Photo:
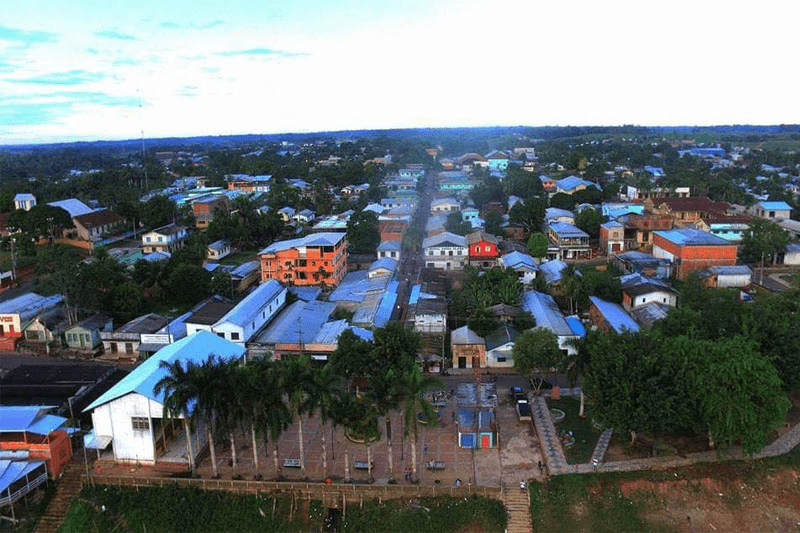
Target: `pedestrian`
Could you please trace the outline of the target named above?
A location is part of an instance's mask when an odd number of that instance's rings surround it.
[[[541,474],[543,470],[543,465],[541,460],[538,461],[538,465],[539,473]]]
[[[521,492],[525,492],[526,488],[526,483],[523,479],[523,481],[520,481],[520,488]]]
[[[426,455],[428,451],[428,448],[427,444],[425,444],[423,449],[424,455]]]

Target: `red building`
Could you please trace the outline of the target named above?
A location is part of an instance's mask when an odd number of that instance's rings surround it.
[[[192,205],[195,222],[197,228],[206,228],[212,220],[217,209],[222,209],[227,212],[229,209],[229,202],[227,196],[223,195],[216,195],[196,200]]]
[[[693,271],[703,270],[712,266],[731,266],[736,265],[737,257],[737,248],[736,244],[711,234],[692,229],[674,229],[667,231],[659,231],[653,232],[653,257],[670,260],[673,264],[673,275],[679,279],[684,280]]]
[[[289,285],[316,285],[337,286],[347,272],[347,241],[345,233],[328,232],[330,233],[314,233],[302,238],[276,242],[264,249],[259,254],[261,265],[261,281],[273,279]]]
[[[470,234],[466,235],[470,264],[488,268],[495,266],[499,256],[497,239],[492,235],[481,231],[477,231]]]

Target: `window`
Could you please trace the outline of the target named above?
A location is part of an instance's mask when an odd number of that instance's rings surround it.
[[[132,426],[133,431],[149,431],[150,427],[149,420],[147,417],[131,417]]]
[[[133,352],[133,344],[131,343],[125,343],[125,353],[128,354],[132,354]]]
[[[490,252],[491,248],[490,250],[490,246],[486,246],[485,248],[485,252]]]
[[[147,243],[150,243],[151,242],[151,238],[150,237],[146,237],[145,239]]]
[[[219,336],[219,337],[224,339],[225,338],[224,333],[225,332],[216,332],[217,336]]]
[[[239,340],[239,333],[237,332],[231,332],[231,340]]]

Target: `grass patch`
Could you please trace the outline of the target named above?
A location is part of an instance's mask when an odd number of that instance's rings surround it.
[[[175,486],[128,489],[109,486],[85,487],[72,505],[60,532],[67,533],[93,531],[201,532],[210,531],[241,531],[288,532],[319,531],[323,529],[327,511],[319,501],[292,501],[291,495],[257,496],[179,488]],[[371,501],[347,507],[346,517],[339,519],[338,530],[342,532],[378,532],[391,531],[450,532],[465,531],[502,532],[506,525],[505,510],[501,502],[478,497],[466,498],[444,498],[405,501],[394,500],[381,503]]]
[[[579,475],[571,474],[552,478],[545,484],[535,482],[531,484],[531,502],[533,529],[538,532],[580,532],[584,531],[601,532],[639,532],[643,531],[656,532],[670,530],[665,525],[649,522],[643,517],[651,507],[659,504],[654,499],[646,495],[640,498],[625,498],[619,489],[619,479],[615,474],[595,475]]]
[[[566,415],[565,419],[556,426],[558,431],[572,432],[576,442],[574,446],[564,449],[565,456],[569,464],[585,463],[589,461],[602,431],[593,428],[589,416],[583,419],[579,418],[580,400],[572,397],[564,397],[559,400],[548,399],[548,407],[561,409]]]
[[[233,265],[239,265],[244,263],[248,261],[256,260],[258,259],[257,255],[260,250],[244,250],[227,256],[220,260],[220,264]]]

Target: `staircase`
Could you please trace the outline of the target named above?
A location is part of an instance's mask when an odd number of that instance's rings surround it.
[[[503,500],[508,516],[507,533],[532,533],[532,527],[530,513],[530,497],[529,488],[522,492],[518,485],[504,485],[503,490]]]
[[[82,476],[84,472],[84,466],[81,460],[78,459],[78,454],[75,454],[70,462],[66,464],[61,477],[57,482],[57,489],[44,513],[36,525],[35,529],[35,533],[52,533],[58,530],[61,526],[72,502],[82,488]]]

